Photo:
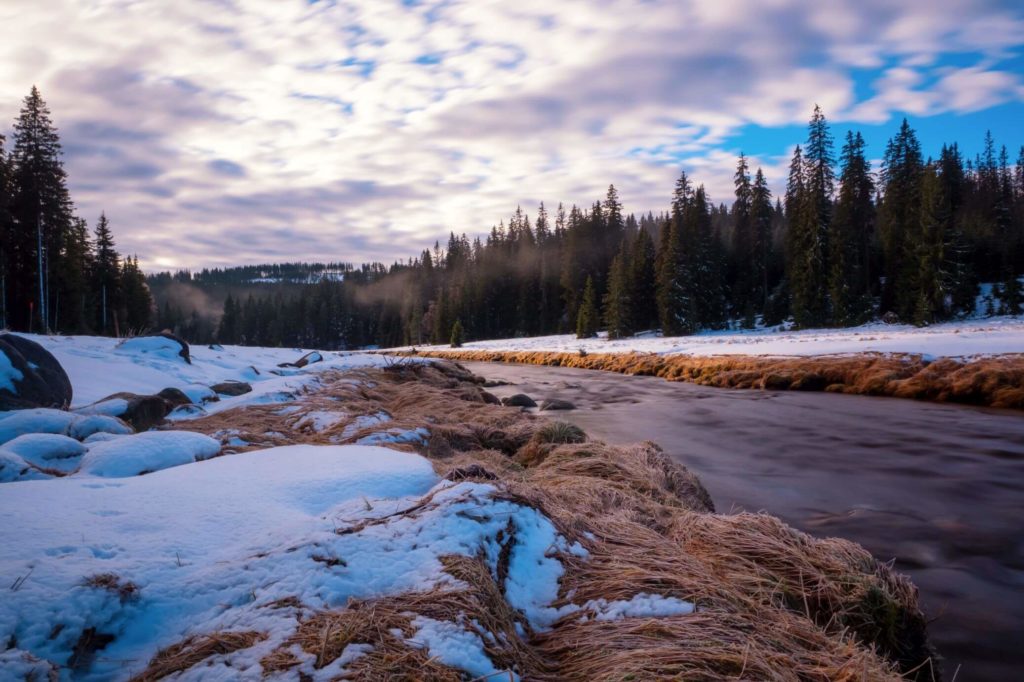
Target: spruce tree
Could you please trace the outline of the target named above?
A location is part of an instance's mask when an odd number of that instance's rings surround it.
[[[584,288],[581,302],[577,318],[576,334],[578,339],[582,339],[591,338],[597,335],[598,312],[596,304],[596,295],[592,276],[588,277]]]
[[[768,306],[769,286],[769,272],[772,255],[772,228],[774,217],[771,192],[761,168],[757,169],[751,193],[751,269],[750,280],[752,284],[751,295],[751,305],[763,313]]]
[[[646,228],[640,227],[632,249],[630,269],[632,311],[633,309],[633,327],[638,330],[649,330],[655,328],[658,324],[656,269],[656,251],[654,243]]]
[[[13,191],[10,166],[4,146],[6,138],[0,133],[0,329],[7,329],[11,324],[8,315],[9,298],[8,293],[8,287],[12,286],[12,275],[18,271],[14,260],[16,252],[13,247],[16,239],[15,226],[12,214]]]
[[[72,224],[72,206],[66,183],[66,175],[61,158],[62,151],[57,130],[50,119],[50,113],[37,88],[33,86],[14,125],[14,141],[12,153],[14,193],[12,207],[15,228],[8,246],[11,252],[10,301],[33,301],[38,330],[52,327],[51,295],[60,291],[51,291],[51,279],[63,269],[62,255]],[[12,327],[24,329],[29,326],[29,308],[11,307]]]
[[[604,317],[609,339],[617,339],[631,336],[634,332],[632,324],[632,301],[630,293],[630,262],[628,250],[624,248],[615,256],[612,262],[608,278],[609,284],[608,290],[604,298]]]
[[[101,213],[95,230],[93,264],[93,288],[97,317],[95,328],[100,334],[108,335],[114,332],[114,313],[121,304],[121,269],[120,256],[116,250],[112,234],[105,213]]]
[[[684,245],[686,227],[685,223],[694,196],[688,179],[684,171],[677,182],[674,191],[669,221],[662,233],[661,247],[657,256],[657,295],[659,316],[663,334],[668,337],[695,333],[698,328],[693,290],[693,270],[689,253]]]
[[[849,132],[842,150],[841,159],[842,172],[840,180],[840,190],[829,238],[830,255],[829,290],[834,325],[845,326],[860,323],[870,316],[870,237],[874,216],[873,196],[874,186],[870,171],[870,165],[865,155],[865,143],[860,133]]]
[[[457,319],[453,324],[450,337],[450,346],[453,348],[461,348],[463,344],[464,340],[463,328],[461,320]]]
[[[733,282],[732,291],[732,306],[733,312],[743,317],[747,326],[752,326],[753,322],[755,302],[757,298],[755,290],[759,281],[759,274],[756,270],[755,246],[755,236],[752,229],[753,191],[746,157],[741,152],[734,177],[735,197],[731,211],[732,227]]]
[[[883,195],[879,209],[878,221],[884,266],[885,283],[882,289],[880,313],[895,312],[904,320],[912,319],[919,302],[917,279],[919,271],[916,253],[921,222],[921,179],[923,168],[920,146],[915,133],[904,118],[899,132],[888,144],[883,160],[882,173]]]
[[[832,218],[832,200],[834,189],[832,138],[820,107],[816,105],[808,129],[808,138],[802,157],[795,155],[794,162],[802,172],[802,181],[795,190],[801,194],[797,215],[789,221],[790,242],[790,281],[794,321],[801,327],[820,326],[828,321],[827,281],[827,238]]]

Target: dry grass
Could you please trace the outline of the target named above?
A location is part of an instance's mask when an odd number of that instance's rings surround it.
[[[83,585],[95,589],[104,589],[118,596],[123,603],[138,598],[140,590],[136,584],[130,581],[122,580],[117,574],[111,573],[101,573],[89,576],[83,581]]]
[[[183,641],[161,650],[157,653],[143,672],[131,678],[132,682],[152,682],[188,669],[214,655],[222,655],[250,647],[257,643],[266,639],[266,635],[255,631],[243,631],[239,632],[219,632],[189,637]]]
[[[752,389],[830,391],[861,395],[889,396],[1024,410],[1024,353],[964,361],[946,358],[930,362],[917,355],[862,354],[845,356],[792,357],[659,355],[642,353],[589,354],[524,351],[467,351],[438,351],[435,356],[455,360],[517,363],[601,370],[633,375],[657,376],[672,381],[685,381],[708,386]]]
[[[341,406],[352,415],[386,411],[393,419],[382,427],[430,427],[431,440],[420,448],[441,475],[491,481],[501,498],[542,511],[568,541],[581,543],[589,555],[559,554],[565,570],[556,607],[648,593],[689,600],[697,605],[697,613],[669,618],[583,619],[571,612],[545,632],[535,632],[504,598],[505,572],[517,530],[511,524],[496,540],[502,547],[495,575],[481,557],[445,556],[443,569],[460,580],[459,587],[352,602],[344,608],[321,612],[288,600],[297,620],[297,633],[261,661],[266,672],[287,672],[300,664],[294,646],[314,657],[317,668],[335,661],[349,644],[369,644],[374,648],[345,667],[349,680],[458,680],[466,678],[406,641],[415,635],[414,615],[455,622],[479,634],[494,665],[537,680],[751,679],[790,680],[937,680],[914,586],[852,542],[810,537],[765,514],[715,515],[710,497],[697,478],[650,442],[620,448],[586,440],[584,435],[512,408],[485,403],[478,380],[450,361],[432,365],[398,364],[388,369],[361,373],[358,388],[342,375],[302,403],[302,410]],[[219,651],[212,641],[191,639],[160,653],[150,669],[184,669]],[[263,408],[248,408],[189,423],[205,432],[257,422]],[[323,434],[289,430],[286,424],[277,427],[288,442],[326,442],[345,425]],[[404,513],[415,514],[432,503],[428,497]]]

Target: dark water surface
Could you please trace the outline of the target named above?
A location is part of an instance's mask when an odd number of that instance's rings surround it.
[[[594,437],[614,444],[653,440],[700,477],[721,513],[764,510],[815,536],[840,536],[858,542],[883,561],[891,560],[919,586],[933,641],[943,657],[945,680],[1024,680],[1024,417],[1022,413],[883,398],[816,393],[748,391],[703,387],[651,377],[635,377],[597,371],[490,363],[464,363],[484,378],[513,382],[490,390],[500,397],[522,391],[537,399],[555,397],[572,401],[580,409],[547,415],[575,423]]]

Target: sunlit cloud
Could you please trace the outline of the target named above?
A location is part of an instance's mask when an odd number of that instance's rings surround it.
[[[736,134],[750,127],[785,127],[804,122],[816,102],[837,122],[875,124],[903,115],[950,116],[1011,103],[1024,107],[1024,80],[1018,66],[1024,38],[1024,13],[1012,3],[949,1],[937,12],[932,1],[796,2],[785,0],[695,2],[624,0],[486,2],[370,0],[328,2],[231,0],[155,3],[130,0],[16,0],[0,6],[0,120],[11,121],[31,84],[39,85],[61,130],[74,197],[80,214],[93,222],[102,209],[110,216],[122,250],[138,254],[145,267],[208,266],[264,261],[406,259],[451,230],[483,233],[520,203],[533,213],[539,201],[590,204],[614,181],[630,210],[663,210],[681,166],[707,185],[716,201],[729,200]],[[788,144],[754,162],[765,165],[776,189],[784,177]],[[855,76],[870,83],[866,92],[857,87]]]

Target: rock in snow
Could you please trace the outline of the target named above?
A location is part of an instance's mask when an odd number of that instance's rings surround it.
[[[540,410],[543,411],[570,410],[576,409],[575,405],[571,402],[566,400],[552,398],[543,400],[540,405]]]
[[[519,393],[506,397],[501,400],[501,403],[506,406],[523,407],[536,407],[537,403],[526,394]]]
[[[123,353],[149,355],[164,359],[180,359],[191,365],[190,349],[188,343],[168,331],[158,335],[134,337],[126,339],[118,344],[117,350]]]
[[[14,334],[1,334],[0,339],[0,411],[40,407],[67,408],[73,399],[72,386],[67,374],[54,356],[36,342]]]
[[[212,385],[210,388],[218,394],[234,397],[248,393],[253,390],[251,384],[241,381],[225,381]]]

